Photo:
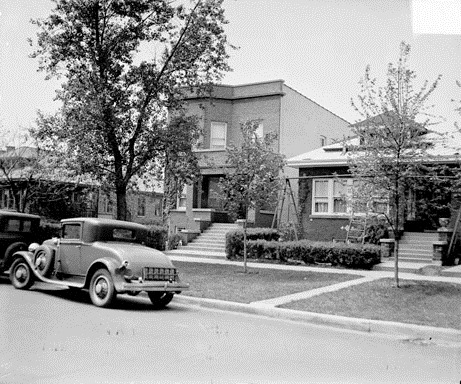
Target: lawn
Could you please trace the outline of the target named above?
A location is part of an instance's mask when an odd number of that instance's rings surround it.
[[[370,319],[383,320],[448,328],[461,329],[461,284],[457,284],[423,281],[401,280],[401,288],[396,288],[392,279],[382,279],[347,288],[331,293],[324,294],[305,300],[301,300],[280,306],[280,307],[298,310]]]
[[[182,294],[196,297],[216,299],[244,303],[268,299],[313,289],[361,277],[355,275],[300,271],[292,271],[269,269],[249,268],[249,273],[243,273],[243,266],[220,265],[216,264],[184,262],[174,261],[175,265],[179,270],[182,281],[189,283],[192,287]]]

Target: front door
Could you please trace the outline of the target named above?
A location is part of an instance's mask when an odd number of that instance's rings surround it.
[[[202,208],[212,208],[220,211],[224,210],[225,198],[219,185],[219,181],[224,175],[216,175],[212,176],[204,176],[202,185],[203,193]]]

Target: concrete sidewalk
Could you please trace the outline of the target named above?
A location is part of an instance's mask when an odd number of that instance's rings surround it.
[[[415,340],[422,343],[429,343],[448,344],[452,346],[461,347],[461,331],[453,329],[448,329],[402,323],[348,317],[316,313],[280,308],[276,307],[290,302],[304,299],[325,293],[332,292],[345,288],[384,278],[391,278],[395,275],[393,271],[379,270],[355,270],[297,265],[287,265],[249,262],[247,267],[252,268],[305,271],[338,274],[349,274],[358,276],[359,278],[307,291],[246,304],[220,300],[197,298],[184,295],[179,295],[175,298],[175,302],[203,307],[251,314],[304,322],[321,325],[370,333],[376,333],[390,335],[407,340]],[[461,284],[461,266],[457,266],[453,276],[430,276],[405,272],[398,273],[401,280],[418,280]],[[209,263],[225,265],[242,265],[242,261],[234,261],[218,258],[205,258],[168,254],[173,261],[201,263]]]

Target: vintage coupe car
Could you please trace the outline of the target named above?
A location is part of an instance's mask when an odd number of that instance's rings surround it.
[[[37,280],[71,288],[88,289],[92,303],[101,307],[110,306],[117,294],[125,294],[135,295],[143,291],[147,293],[153,305],[159,308],[166,306],[172,299],[175,293],[188,289],[189,285],[180,282],[177,270],[165,254],[144,245],[148,234],[147,228],[139,224],[115,220],[90,218],[62,219],[60,238],[47,239],[42,245],[34,244],[29,247],[29,251],[16,252],[9,273],[12,284],[18,289],[28,289]]]
[[[36,238],[40,223],[40,217],[35,215],[27,214],[4,210],[0,210],[0,273],[9,269],[13,260],[12,255],[18,251],[27,250],[29,245],[34,241],[38,241]]]

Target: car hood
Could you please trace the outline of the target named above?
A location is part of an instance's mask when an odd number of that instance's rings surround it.
[[[141,266],[148,267],[146,266],[169,268],[175,267],[168,257],[162,252],[152,248],[147,247],[143,245],[133,243],[111,242],[97,242],[93,245],[98,248],[106,250],[113,253],[114,252],[120,257],[120,261],[126,260],[130,263],[131,267],[136,266]]]

